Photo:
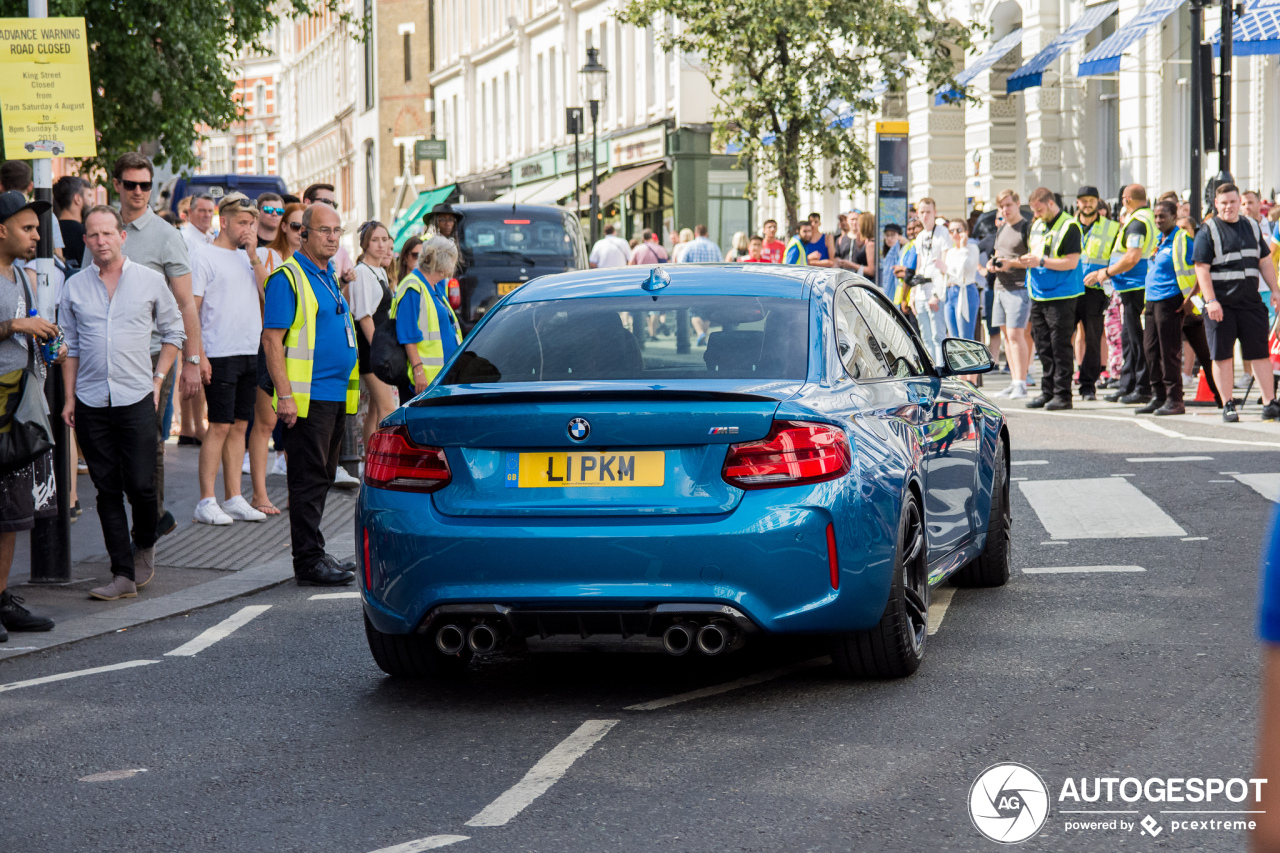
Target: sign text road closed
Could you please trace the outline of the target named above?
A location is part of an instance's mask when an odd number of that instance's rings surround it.
[[[97,154],[91,95],[85,22],[83,18],[0,18],[0,119],[3,125],[6,158],[91,157]]]

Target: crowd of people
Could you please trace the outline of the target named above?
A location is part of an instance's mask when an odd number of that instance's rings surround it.
[[[90,591],[91,598],[108,601],[136,597],[155,575],[157,541],[178,526],[164,502],[164,443],[176,431],[177,443],[199,449],[197,523],[223,526],[281,515],[266,492],[269,473],[285,475],[295,577],[300,585],[351,584],[356,565],[327,553],[320,525],[329,488],[353,488],[360,482],[337,464],[346,418],[356,413],[362,390],[366,396],[365,444],[383,416],[428,385],[463,338],[446,291],[459,259],[453,209],[443,204],[427,215],[428,234],[409,239],[398,254],[385,224],[367,221],[357,229],[355,261],[341,244],[344,233],[332,185],[314,183],[298,197],[268,192],[253,200],[238,192],[183,198],[176,214],[151,207],[155,170],[147,158],[132,152],[117,159],[110,175],[120,207],[96,204],[93,190],[81,177],[61,177],[53,190],[56,319],[37,315],[35,257],[46,202],[32,201],[31,168],[20,160],[0,165],[0,318],[0,357],[0,426],[11,421],[27,378],[43,383],[46,370],[62,370],[66,397],[60,416],[70,428],[72,457],[93,482],[112,580]],[[32,613],[7,589],[17,533],[57,511],[51,450],[0,476],[0,632],[51,630],[52,620]],[[405,375],[396,383],[381,382],[371,364],[371,346],[379,328],[391,321],[407,362]],[[74,521],[79,512],[74,475],[69,482]],[[250,474],[251,496],[242,495],[242,475]]]

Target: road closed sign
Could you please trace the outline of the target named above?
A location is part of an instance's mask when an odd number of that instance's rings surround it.
[[[97,155],[94,125],[85,20],[81,18],[0,18],[0,120],[3,124],[5,158],[90,157]]]

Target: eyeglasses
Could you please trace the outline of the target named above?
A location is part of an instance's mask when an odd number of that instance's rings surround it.
[[[341,227],[336,227],[332,228],[328,227],[323,227],[319,228],[312,228],[311,231],[318,233],[326,237],[340,237],[345,233],[345,229]]]
[[[316,198],[314,202],[325,204],[335,209],[337,208],[336,200]]]
[[[420,251],[413,251],[415,252],[408,253],[407,257],[412,261],[416,262],[420,256]]]
[[[284,208],[269,206],[265,206],[260,209],[262,213],[270,215],[284,215]]]
[[[250,200],[246,198],[241,198],[225,202],[219,206],[219,210],[227,208],[237,207],[241,209],[251,209],[255,208],[255,204]]]
[[[965,233],[963,229],[957,228],[949,228],[949,232],[953,234],[960,234]]]
[[[131,192],[139,190],[148,192],[152,189],[153,181],[134,181],[121,179],[120,182],[124,189]]]
[[[300,232],[303,226],[302,226],[301,222],[294,221],[296,222],[289,222],[288,226],[292,231],[296,232]]]

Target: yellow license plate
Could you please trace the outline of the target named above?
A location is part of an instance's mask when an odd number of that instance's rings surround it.
[[[499,297],[504,296],[512,292],[521,286],[525,282],[501,282],[497,284],[497,293]]]
[[[522,488],[573,487],[659,487],[664,484],[665,472],[664,451],[536,453],[519,453],[516,486]]]

